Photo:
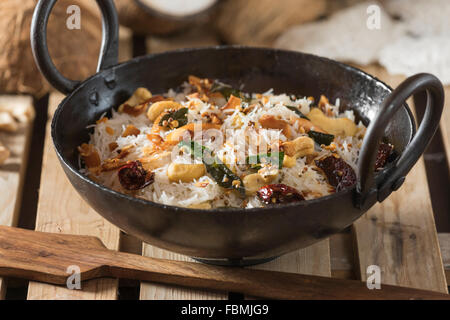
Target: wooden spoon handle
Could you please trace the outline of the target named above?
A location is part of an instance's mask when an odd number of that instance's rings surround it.
[[[130,278],[138,280],[190,287],[207,289],[215,291],[238,292],[252,296],[273,299],[414,299],[443,299],[450,300],[450,295],[441,293],[387,285],[381,285],[381,289],[369,290],[365,282],[291,273],[258,270],[235,267],[221,267],[189,262],[184,262],[151,258],[116,252],[115,263],[110,265],[111,276],[119,278]]]
[[[81,272],[80,276],[82,281],[102,277],[124,278],[219,291],[238,292],[258,297],[280,299],[445,299],[450,300],[450,295],[440,293],[386,285],[382,285],[380,290],[369,290],[364,282],[357,281],[250,269],[212,266],[198,263],[167,260],[146,257],[109,250],[104,247],[98,239],[90,237],[44,233],[0,226],[0,276],[10,276],[57,284],[65,284],[68,276],[67,270],[69,266],[77,266]]]

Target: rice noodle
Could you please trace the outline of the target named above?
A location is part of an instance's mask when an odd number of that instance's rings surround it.
[[[224,117],[221,132],[232,131],[233,135],[226,135],[222,145],[218,146],[211,141],[202,141],[203,146],[212,148],[217,156],[233,171],[238,175],[248,174],[248,167],[236,160],[239,152],[247,156],[253,154],[245,145],[245,140],[256,139],[268,145],[289,140],[280,129],[258,128],[258,136],[252,138],[251,131],[262,115],[271,115],[286,121],[299,116],[285,106],[297,107],[303,114],[309,114],[311,107],[312,99],[292,97],[286,94],[274,94],[272,90],[260,95],[252,94],[253,102],[260,97],[261,104],[246,114],[238,110],[233,111],[226,118],[219,106],[194,98],[185,97],[193,90],[191,86],[185,82],[181,91],[170,90],[163,96],[171,98],[188,108],[188,122],[205,122],[205,113],[218,115]],[[248,208],[259,207],[263,205],[255,194],[242,199],[237,192],[222,189],[209,173],[191,182],[170,182],[166,172],[171,162],[184,163],[192,161],[189,155],[176,153],[173,157],[155,170],[154,182],[146,188],[131,192],[124,189],[118,181],[117,171],[107,171],[98,173],[95,177],[96,181],[114,190],[159,203],[185,207],[195,206],[207,202],[212,208],[225,207],[244,207]],[[153,123],[148,119],[145,112],[138,116],[134,116],[113,110],[110,118],[105,121],[100,121],[90,126],[94,128],[89,141],[97,150],[102,161],[117,156],[117,150],[132,146],[123,161],[139,159],[145,155],[145,148],[151,148],[155,144],[146,137],[151,133]],[[334,192],[333,188],[327,183],[327,179],[317,168],[313,161],[307,161],[307,157],[299,157],[293,167],[282,167],[274,183],[282,183],[297,189],[308,199],[324,196]],[[350,137],[336,137],[329,148],[322,148],[316,144],[316,158],[332,154],[332,149],[356,171],[356,167],[365,127],[359,123],[357,135]],[[326,105],[327,110],[335,117],[344,117],[354,121],[353,111],[349,110],[339,113],[339,99],[335,105]],[[126,126],[131,124],[141,131],[138,135],[121,136]],[[307,135],[293,125],[294,136],[290,139]],[[159,132],[164,140],[172,130]],[[114,151],[109,148],[112,143],[116,143],[117,147]],[[252,104],[243,102],[244,108]],[[197,158],[194,163],[202,163]],[[83,167],[82,172],[89,173]]]

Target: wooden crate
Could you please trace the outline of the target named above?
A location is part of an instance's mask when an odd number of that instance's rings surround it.
[[[296,251],[253,268],[319,275],[330,277],[365,280],[367,276],[367,266],[378,265],[382,271],[381,283],[447,292],[447,281],[450,277],[450,234],[438,234],[436,230],[424,163],[421,158],[408,176],[403,187],[381,204],[376,205],[347,231],[333,236],[310,247]],[[50,118],[63,96],[59,93],[52,93],[49,102],[49,114],[45,139],[36,223],[36,230],[63,233],[94,235],[100,238],[108,248],[162,258],[193,261],[188,257],[169,252],[140,242],[131,236],[125,235],[101,217],[83,201],[69,183],[58,163],[49,132]],[[213,293],[197,290],[144,283],[124,282],[120,285],[117,279],[100,279],[83,284],[82,290],[71,290],[56,286],[30,282],[27,292],[27,299],[119,299],[121,289],[139,286],[139,293],[133,297],[144,300],[163,299],[229,299],[228,293]],[[19,132],[11,141],[13,145],[20,146],[14,157],[16,171],[11,172],[0,169],[0,177],[14,177],[10,195],[0,195],[1,224],[13,225],[17,218],[17,213],[20,206],[21,188],[27,158],[28,130]],[[189,46],[213,45],[218,43],[214,36],[197,31],[190,34],[188,43],[183,37],[166,40],[147,39],[147,44],[152,52]],[[441,131],[448,159],[450,159],[450,102],[447,101],[441,125]],[[391,77],[380,66],[369,66],[366,70],[395,87],[404,77]],[[131,58],[131,33],[125,29],[121,29],[121,61]],[[0,278],[0,299],[4,298],[8,286]],[[2,213],[6,206],[8,214]]]

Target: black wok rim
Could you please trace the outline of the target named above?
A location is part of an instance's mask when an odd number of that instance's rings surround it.
[[[163,204],[139,198],[133,197],[109,188],[95,182],[84,175],[80,171],[65,160],[60,151],[61,147],[56,141],[56,125],[63,105],[76,94],[93,79],[102,75],[115,68],[135,63],[155,57],[165,55],[185,53],[198,51],[217,50],[243,50],[271,51],[275,53],[308,56],[320,59],[326,62],[338,65],[342,68],[364,77],[379,84],[390,93],[394,90],[391,87],[376,77],[369,74],[353,66],[327,58],[311,54],[289,50],[259,47],[254,47],[238,45],[227,45],[223,46],[213,46],[198,48],[186,48],[136,57],[132,59],[103,70],[82,81],[75,90],[62,100],[54,114],[51,126],[51,134],[56,154],[60,160],[72,173],[85,182],[98,189],[122,199],[150,207],[154,207],[171,211],[196,214],[202,213],[221,214],[228,214],[232,213],[243,214],[255,214],[264,211],[273,211],[284,208],[297,207],[301,208],[316,203],[329,200],[340,197],[349,193],[354,193],[356,188],[356,184],[352,187],[336,193],[318,198],[291,203],[279,204],[272,206],[252,208],[238,208],[234,207],[209,209],[195,209],[177,206]],[[412,133],[408,144],[416,133],[416,124],[412,113],[407,103],[403,104],[409,117]]]

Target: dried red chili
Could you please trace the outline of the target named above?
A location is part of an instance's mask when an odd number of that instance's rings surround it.
[[[336,191],[340,191],[349,187],[353,186],[356,182],[356,175],[352,167],[345,162],[342,158],[338,158],[334,156],[329,156],[319,160],[315,160],[315,164],[324,172],[328,180],[329,184],[335,187]]]
[[[267,185],[261,188],[257,191],[257,195],[262,202],[266,204],[272,204],[287,203],[305,200],[303,196],[294,188],[283,184],[270,184],[272,185]]]
[[[391,144],[381,143],[379,147],[377,156],[375,164],[375,170],[378,170],[384,167],[388,161],[389,158],[392,153],[393,149],[393,147]]]
[[[154,174],[152,171],[148,171],[144,169],[140,161],[133,161],[128,163],[120,168],[118,172],[119,181],[124,188],[128,190],[136,190],[141,189],[149,185],[154,182]]]

